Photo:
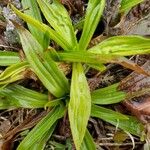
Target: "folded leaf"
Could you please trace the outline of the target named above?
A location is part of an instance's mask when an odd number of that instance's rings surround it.
[[[139,36],[114,36],[116,37],[112,37],[105,40],[99,44],[89,49],[90,52],[98,54],[110,54],[124,56],[134,55],[141,54],[149,54],[150,52],[150,39],[141,37]]]
[[[37,0],[38,3],[40,8],[44,15],[47,20],[50,24],[55,30],[64,41],[70,45],[69,48],[70,46],[73,50],[75,46],[76,46],[77,42],[74,31],[71,21],[71,20],[66,9],[64,7],[58,0],[53,0],[52,2],[48,2],[44,0]]]
[[[64,74],[59,68],[56,63],[55,64],[51,57],[47,52],[45,52],[43,58],[44,59],[43,63],[46,69],[50,72],[53,77],[55,77],[56,82],[63,88],[66,93],[70,90],[69,87],[68,81]]]
[[[103,12],[105,5],[105,0],[89,0],[88,5],[86,12],[84,23],[83,31],[79,42],[79,49],[84,50],[86,49],[91,39],[98,24],[100,20],[100,18]]]
[[[72,135],[74,140],[75,145],[77,150],[79,150],[85,134],[86,130],[86,128],[90,114],[91,108],[91,98],[89,89],[86,78],[84,74],[83,68],[81,64],[77,63],[74,63],[73,65],[73,69],[71,85],[71,89],[69,106],[68,110],[70,123]]]
[[[29,32],[22,27],[18,25],[16,25],[18,30],[23,48],[24,51],[28,61],[31,67],[35,73],[39,78],[44,85],[54,96],[59,97],[63,96],[67,91],[68,93],[67,89],[69,89],[69,85],[66,78],[65,77],[59,70],[56,65],[54,61],[49,59],[50,61],[49,63],[47,60],[43,60],[42,56],[43,54],[43,49],[41,46]],[[59,82],[58,80],[59,77]]]
[[[51,28],[43,23],[42,23],[39,21],[31,17],[30,16],[23,13],[17,9],[12,5],[11,6],[11,7],[18,16],[25,21],[31,25],[35,26],[36,28],[45,33],[47,34],[45,35],[49,35],[50,39],[54,40],[57,44],[61,46],[64,50],[68,50],[69,48],[71,49],[73,48],[69,46],[71,45],[67,42],[66,44],[66,40],[63,40],[61,36],[55,31]]]

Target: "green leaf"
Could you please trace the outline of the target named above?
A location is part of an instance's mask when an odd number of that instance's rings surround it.
[[[77,63],[74,63],[73,65],[73,69],[71,85],[71,89],[69,106],[68,110],[70,123],[72,135],[74,140],[75,145],[77,150],[79,150],[85,134],[86,128],[90,114],[91,110],[91,98],[89,89],[86,78],[84,74],[83,68],[81,64]]]
[[[64,98],[62,98],[53,100],[47,102],[44,107],[46,108],[47,107],[53,107],[61,104],[63,99]]]
[[[129,10],[134,6],[144,1],[145,0],[122,0],[121,3],[120,12],[124,12]]]
[[[60,150],[66,150],[66,146],[60,143],[53,141],[48,142],[51,143],[49,144],[53,146],[53,149]]]
[[[30,17],[31,16],[40,22],[42,22],[42,19],[39,8],[38,7],[37,2],[34,0],[23,0],[21,1],[24,9],[28,9],[24,11],[26,15],[27,13]],[[46,32],[45,34],[41,31],[32,25],[31,26],[28,22],[28,27],[30,31],[32,34],[36,39],[43,47],[43,48],[47,48],[49,44],[49,37],[48,39],[46,38],[45,37]]]
[[[83,142],[81,146],[81,150],[96,150],[96,146],[94,142],[93,138],[90,134],[88,130],[86,130],[85,136]]]
[[[48,103],[48,96],[44,94],[42,94],[38,92],[22,87],[24,86],[17,85],[13,84],[15,85],[10,85],[6,87],[0,89],[0,98],[1,96],[0,105],[0,109],[8,109],[13,107],[14,108],[22,107],[25,108],[43,108],[46,103]]]
[[[5,84],[5,85],[11,83],[22,79],[25,78],[24,75],[25,70],[29,68],[29,66],[27,62],[25,60],[24,62],[20,62],[12,65],[6,68],[0,75],[0,85]]]
[[[120,58],[120,56],[104,54],[101,54],[91,53],[87,51],[83,51],[69,52],[60,52],[56,53],[58,52],[52,53],[54,52],[50,51],[49,50],[48,55],[52,55],[50,56],[56,61],[63,61],[76,62],[80,62],[84,63],[101,65],[101,63],[107,63],[117,59],[119,56]]]
[[[118,85],[119,84],[116,84],[109,86],[105,88],[103,88],[93,91],[91,95],[92,99],[92,103],[97,104],[105,105],[108,104],[112,104],[117,103],[125,99],[127,95],[125,92],[120,91],[117,89]]]
[[[99,65],[100,67],[102,63],[116,63],[121,65],[132,70],[136,71],[138,73],[146,75],[149,75],[146,71],[136,64],[124,57],[117,55],[119,56],[112,54],[90,53],[91,52],[83,51],[69,52],[57,53],[52,51],[47,53],[56,61],[64,61],[77,62],[81,62],[91,64],[93,65],[94,63],[94,68]]]
[[[106,121],[116,126],[117,126],[123,130],[128,132],[132,134],[137,136],[142,137],[142,136],[144,129],[144,125],[138,121],[135,117],[130,116],[126,116],[128,117],[128,120],[121,120],[117,121],[116,119],[108,120],[106,118],[105,122]]]
[[[63,117],[65,110],[66,109],[62,106],[58,106],[60,107],[56,107],[51,110],[37,125],[33,128],[23,140],[18,147],[17,150],[23,150],[28,149],[35,144],[36,144],[37,141],[41,140],[46,133],[51,129],[53,129],[53,125],[54,125],[56,121],[62,117]]]
[[[150,52],[150,39],[141,37],[139,36],[116,36],[105,40],[99,44],[89,49],[90,52],[98,54],[108,54],[124,56],[134,55],[141,54],[149,54]]]
[[[31,150],[44,150],[44,148],[46,144],[46,143],[49,139],[51,136],[53,132],[56,127],[57,123],[57,120],[52,127],[43,135],[43,137],[32,146],[28,149]]]
[[[68,93],[67,89],[69,89],[69,85],[67,80],[65,77],[59,70],[56,66],[55,62],[49,59],[47,59],[51,62],[46,61],[48,60],[43,60],[42,56],[43,54],[43,49],[41,46],[29,32],[23,28],[17,25],[19,27],[17,27],[20,37],[24,52],[31,67],[35,73],[39,78],[43,84],[54,96],[59,97],[63,96],[67,91]],[[58,80],[59,77],[59,82]]]
[[[92,117],[96,117],[101,119],[114,125],[117,126],[122,129],[134,135],[141,137],[144,127],[136,118],[129,116],[121,114],[117,112],[113,111],[112,110],[101,107],[100,106],[92,105],[91,115]]]
[[[93,68],[101,72],[105,71],[107,69],[105,65],[103,64],[88,64],[88,66]]]
[[[55,64],[51,57],[47,52],[45,52],[43,58],[44,59],[43,63],[47,70],[51,73],[53,77],[55,77],[56,82],[63,88],[66,93],[70,90],[69,87],[68,81],[64,74],[58,67],[56,63]]]
[[[68,42],[65,41],[67,40],[61,39],[63,38],[59,35],[61,34],[59,34],[51,28],[43,23],[42,23],[35,19],[31,17],[30,16],[23,13],[17,9],[12,5],[11,6],[11,7],[16,14],[22,19],[31,25],[33,25],[35,27],[48,35],[49,35],[50,39],[54,40],[57,44],[61,46],[64,50],[68,50],[69,48],[72,49],[72,48]]]
[[[9,66],[16,63],[20,62],[19,54],[16,52],[4,51],[0,51],[0,66]]]
[[[117,120],[122,119],[125,120],[123,119],[128,119],[128,117],[120,113],[114,111],[110,109],[109,109],[99,106],[93,104],[92,107],[91,111],[91,115],[92,117],[96,117],[100,118],[104,120],[116,120],[119,119]]]
[[[83,30],[79,43],[79,49],[81,50],[85,50],[87,47],[90,41],[97,26],[100,20],[100,18],[103,12],[105,5],[105,0],[89,0],[87,9],[85,17],[84,25]]]
[[[71,21],[71,20],[66,9],[64,7],[58,0],[54,0],[50,3],[51,2],[47,2],[44,0],[37,0],[38,3],[40,8],[44,15],[47,20],[54,29],[65,42],[69,44],[66,45],[69,45],[73,50],[77,43],[77,42],[74,31]]]

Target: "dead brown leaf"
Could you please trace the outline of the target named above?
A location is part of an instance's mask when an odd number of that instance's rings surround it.
[[[133,72],[127,77],[123,80],[122,80],[120,85],[119,88],[124,91],[128,93],[127,100],[122,103],[127,107],[128,111],[129,110],[139,119],[144,123],[146,123],[150,122],[150,77],[148,76],[147,76]],[[150,61],[147,61],[143,66],[142,68],[146,71],[150,71]]]

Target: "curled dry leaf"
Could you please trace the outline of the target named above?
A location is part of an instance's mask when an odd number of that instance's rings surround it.
[[[127,107],[128,111],[129,110],[136,116],[137,116],[138,119],[144,123],[149,123],[150,121],[150,77],[148,76],[147,76],[133,72],[128,77],[123,80],[122,81],[119,87],[122,90],[127,92],[128,93],[127,100],[122,103]],[[149,72],[150,70],[150,61],[147,61],[143,66],[142,68],[146,71]]]

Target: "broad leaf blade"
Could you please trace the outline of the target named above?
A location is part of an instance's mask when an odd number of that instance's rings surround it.
[[[66,40],[63,40],[61,36],[55,31],[53,29],[46,25],[31,17],[30,16],[23,13],[17,9],[12,5],[11,6],[11,7],[18,16],[28,23],[34,26],[41,31],[49,35],[50,39],[52,39],[53,40],[65,50],[70,49],[68,48],[72,49],[73,48],[69,46],[71,45],[67,42],[66,44]]]
[[[97,26],[100,20],[100,18],[103,12],[105,5],[105,0],[89,0],[87,9],[85,17],[84,25],[83,30],[79,43],[79,49],[84,50],[86,49],[90,41]]]
[[[72,133],[74,141],[76,148],[77,149],[79,150],[85,134],[86,128],[90,114],[91,108],[91,98],[89,89],[83,69],[81,64],[77,63],[74,63],[73,65],[73,69],[71,85],[71,89],[69,106],[68,110],[70,123]]]
[[[16,63],[20,62],[19,54],[16,52],[2,51],[0,51],[0,66],[9,66]]]
[[[94,105],[92,106],[91,115],[92,117],[96,117],[108,122],[116,126],[117,126],[122,129],[129,132],[130,133],[140,137],[142,134],[144,127],[136,118],[130,116],[126,116],[114,111],[104,108],[103,108],[99,106]]]
[[[128,120],[120,120],[118,121],[113,119],[111,120],[104,120],[106,121],[116,126],[117,126],[123,130],[124,130],[132,134],[137,136],[142,137],[142,136],[144,129],[144,125],[138,121],[135,117],[129,116],[128,115]]]
[[[62,52],[54,54],[51,54],[51,52],[49,52],[49,56],[50,55],[52,56],[54,60],[58,61],[62,61],[77,62],[81,62],[91,64],[98,64],[96,65],[103,63],[107,63],[112,61],[116,59],[119,59],[117,58],[121,56],[112,55],[104,54],[99,54],[91,53],[87,51],[77,51],[75,52]]]
[[[119,119],[124,120],[125,118],[125,120],[129,118],[124,115],[120,113],[114,111],[110,109],[109,109],[99,106],[93,104],[92,107],[91,112],[91,116],[94,117],[98,117],[104,120],[115,120]]]
[[[117,103],[125,99],[126,97],[126,93],[118,90],[117,87],[118,89],[118,84],[114,84],[114,85],[109,86],[105,88],[103,88],[93,91],[91,95],[92,99],[92,103],[96,104],[100,104],[103,105]]]
[[[20,62],[12,65],[6,68],[0,75],[0,85],[7,84],[20,80],[26,77],[24,75],[25,70],[29,68],[29,66],[27,62],[25,60],[24,62]]]
[[[51,136],[53,132],[56,127],[57,123],[57,120],[52,127],[43,135],[43,137],[32,146],[31,146],[29,150],[38,150],[38,149],[40,150],[44,150],[45,145],[46,147],[46,142],[48,141]]]
[[[89,49],[90,52],[98,54],[108,54],[124,56],[134,55],[141,54],[149,54],[150,52],[150,39],[141,37],[139,36],[116,36],[105,40],[99,44]]]
[[[54,0],[50,3],[51,2],[47,2],[44,0],[37,0],[38,3],[45,17],[50,24],[60,36],[66,43],[70,44],[69,48],[70,47],[73,49],[76,45],[77,43],[73,27],[71,21],[71,20],[66,9],[64,7],[58,0]]]
[[[57,120],[61,118],[64,115],[65,109],[63,106],[58,106],[60,107],[53,108],[48,114],[48,115],[43,118],[30,132],[24,139],[20,144],[17,149],[17,150],[21,150],[28,149],[35,144],[36,144],[37,141],[42,139],[45,134],[50,130]]]
[[[52,56],[54,60],[59,61],[64,61],[77,62],[81,62],[90,64],[94,65],[94,67],[102,64],[103,63],[116,63],[121,65],[132,70],[137,71],[135,72],[140,73],[146,75],[150,75],[146,71],[136,64],[124,57],[118,55],[110,54],[93,53],[85,51],[79,51],[75,52],[71,52],[55,53],[57,52],[50,54],[52,53],[47,53]]]
[[[36,74],[42,82],[44,85],[54,96],[59,97],[63,96],[66,92],[68,90],[63,90],[69,88],[66,86],[70,86],[66,83],[64,86],[64,79],[67,83],[67,81],[64,76],[61,75],[63,74],[57,74],[59,71],[55,64],[55,62],[51,60],[51,64],[50,64],[47,66],[43,65],[46,63],[50,63],[45,60],[43,61],[42,55],[43,49],[41,46],[29,32],[23,28],[19,26],[17,27],[20,37],[23,48],[24,51],[28,61],[30,63],[31,67]],[[58,76],[61,77],[59,84],[57,80]],[[53,67],[53,71],[50,67],[55,66],[55,68]],[[48,66],[49,68],[47,68]]]
[[[55,77],[56,82],[60,85],[58,86],[62,86],[62,87],[66,93],[70,90],[69,87],[68,81],[64,74],[58,67],[56,63],[55,64],[51,57],[50,54],[49,56],[47,52],[45,52],[43,57],[44,59],[43,63],[45,67],[46,67],[49,72],[51,72],[52,76]]]
[[[30,108],[43,108],[48,102],[48,96],[44,94],[42,94],[38,92],[25,88],[19,85],[10,85],[1,89],[0,90],[1,99],[0,104],[0,109],[19,108],[17,107]]]

